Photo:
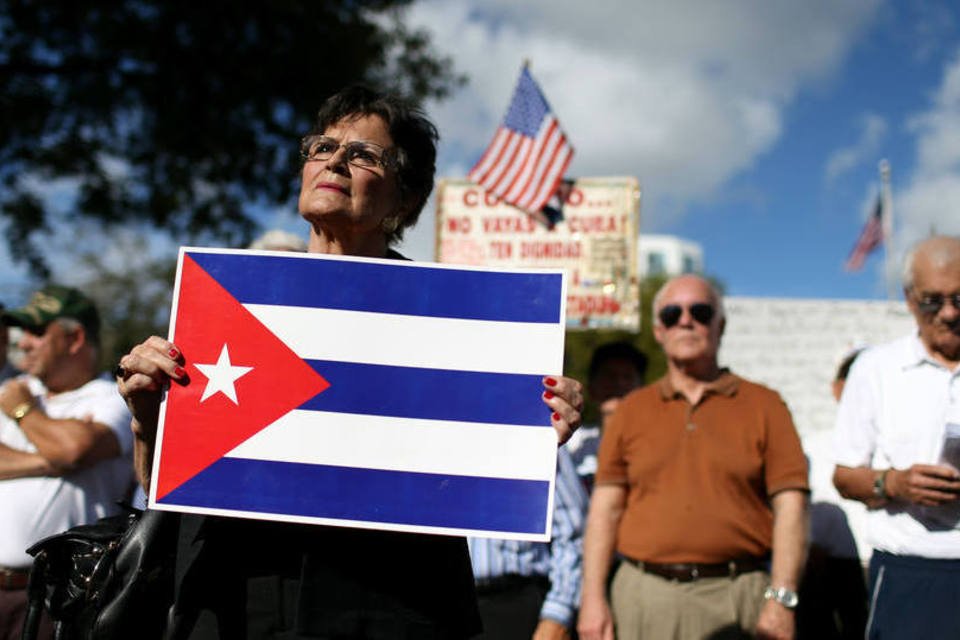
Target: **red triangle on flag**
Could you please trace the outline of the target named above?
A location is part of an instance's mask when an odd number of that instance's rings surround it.
[[[174,342],[183,352],[190,381],[184,386],[172,383],[167,396],[157,480],[156,499],[160,500],[170,492],[218,460],[231,450],[289,412],[327,388],[330,384],[280,340],[188,255],[183,255]],[[252,368],[234,382],[237,404],[219,391],[201,401],[208,379],[195,365],[217,363],[224,344],[228,345],[230,362],[234,365]]]

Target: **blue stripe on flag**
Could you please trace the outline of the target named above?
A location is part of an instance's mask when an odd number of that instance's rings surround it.
[[[543,391],[542,376],[445,370],[313,360],[306,360],[331,386],[302,405],[299,409],[395,417],[550,427],[550,410],[539,398]]]
[[[242,304],[282,305],[448,318],[513,322],[559,323],[561,274],[494,272],[407,266],[377,263],[255,255],[209,253],[188,251],[189,255]]]
[[[282,514],[309,517],[439,527],[526,533],[544,532],[550,482],[405,472],[230,458],[223,458],[160,500],[160,504]]]
[[[536,138],[543,121],[549,114],[550,108],[538,86],[529,72],[528,68],[524,67],[519,80],[504,120],[504,125],[509,128],[520,133],[529,138]]]

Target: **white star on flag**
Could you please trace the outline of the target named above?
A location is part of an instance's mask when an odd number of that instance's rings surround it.
[[[204,401],[218,392],[222,393],[230,399],[234,404],[239,405],[234,382],[253,369],[253,367],[235,366],[231,364],[226,343],[224,343],[216,364],[198,364],[194,365],[209,379],[199,402]]]

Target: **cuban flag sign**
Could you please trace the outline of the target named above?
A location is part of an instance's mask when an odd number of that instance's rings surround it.
[[[562,270],[515,271],[309,254],[184,248],[180,249],[169,336],[185,355],[188,384],[171,384],[162,404],[150,495],[151,509],[367,528],[549,541],[557,445],[549,408],[542,401],[542,376],[562,372],[566,281]]]

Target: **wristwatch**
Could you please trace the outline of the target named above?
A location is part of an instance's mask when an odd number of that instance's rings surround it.
[[[886,500],[889,497],[886,491],[886,477],[890,469],[885,469],[874,478],[873,489],[873,493],[875,497]]]
[[[30,411],[34,409],[34,404],[31,400],[18,405],[12,410],[11,415],[12,419],[19,425],[21,421]]]
[[[764,593],[764,600],[774,600],[788,609],[794,610],[798,604],[799,600],[798,596],[796,592],[785,587],[774,588],[773,586],[768,586]]]

